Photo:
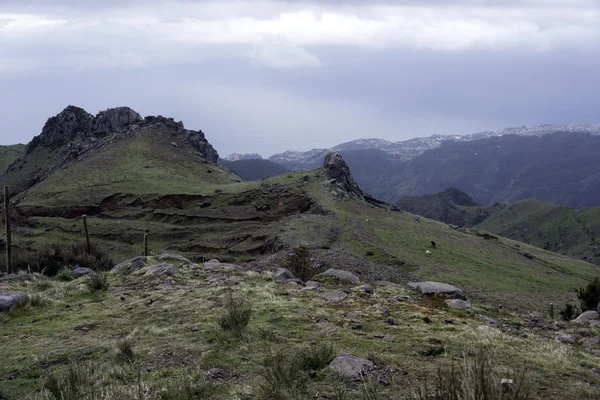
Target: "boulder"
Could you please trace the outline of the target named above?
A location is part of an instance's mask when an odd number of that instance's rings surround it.
[[[360,320],[362,317],[362,313],[359,311],[352,311],[347,313],[346,318],[350,320],[355,322]]]
[[[354,284],[360,283],[359,277],[352,273],[348,271],[337,269],[329,269],[315,276],[315,278],[324,277],[332,277],[337,280],[341,282],[353,283]]]
[[[178,261],[183,262],[187,264],[192,264],[192,262],[188,259],[180,255],[168,253],[164,253],[158,256],[158,260],[161,261],[167,262],[169,261],[173,262],[174,261]]]
[[[154,276],[168,275],[170,276],[175,275],[178,271],[178,267],[172,264],[164,263],[161,263],[154,265],[149,268],[144,275],[149,276],[153,275]]]
[[[24,299],[27,297],[26,293],[18,291],[12,291],[0,290],[0,312],[8,310],[15,306]]]
[[[580,322],[587,322],[595,320],[599,320],[600,314],[596,311],[590,310],[592,311],[586,311],[579,315],[575,320],[575,321]]]
[[[274,281],[285,281],[289,279],[293,279],[295,278],[291,271],[287,269],[283,268],[279,268],[273,273],[273,277]]]
[[[241,266],[234,264],[222,263],[218,262],[214,262],[211,260],[209,261],[204,263],[204,267],[209,271],[214,272],[230,271],[234,271],[243,272],[244,270]]]
[[[373,307],[374,310],[384,316],[389,316],[390,312],[389,308],[384,305],[380,304],[375,304]]]
[[[579,335],[575,334],[558,334],[555,339],[560,342],[572,344],[576,343],[579,338]]]
[[[471,302],[467,300],[455,299],[448,299],[444,301],[448,307],[456,309],[470,309],[472,308],[472,304]]]
[[[23,281],[31,281],[35,279],[35,276],[32,274],[9,274],[2,277],[0,277],[0,282]]]
[[[362,199],[364,194],[354,179],[347,164],[339,153],[331,152],[325,156],[323,164],[323,169],[326,179],[333,183],[337,183],[339,189],[348,195],[358,197]]]
[[[312,281],[309,281],[305,282],[305,289],[308,290],[314,290],[318,288],[319,288],[319,283],[311,280]]]
[[[110,272],[113,273],[124,273],[126,276],[144,267],[147,260],[147,257],[139,256],[141,257],[136,257],[125,261],[113,267]]]
[[[141,115],[128,107],[115,107],[117,108],[112,108],[99,112],[95,117],[92,123],[92,131],[106,133],[121,131],[126,126],[142,121]]]
[[[436,282],[428,281],[423,282],[412,282],[408,283],[409,287],[420,290],[423,295],[427,295],[444,294],[456,299],[467,300],[466,296],[462,290],[454,286],[448,284]]]
[[[293,279],[287,279],[284,281],[283,282],[287,284],[292,283],[302,286],[305,286],[305,284],[301,279],[295,278],[291,278]]]
[[[363,285],[353,288],[353,290],[367,294],[373,294],[374,292],[373,288],[369,285]]]
[[[81,267],[73,270],[72,275],[74,279],[76,279],[89,274],[94,273],[94,271],[88,268]]]
[[[329,365],[330,369],[337,372],[346,379],[355,380],[362,380],[362,378],[370,373],[374,370],[374,364],[369,360],[347,353],[339,353]]]
[[[324,292],[320,293],[320,297],[326,300],[334,302],[339,302],[343,300],[348,296],[345,292],[335,291],[333,292]]]

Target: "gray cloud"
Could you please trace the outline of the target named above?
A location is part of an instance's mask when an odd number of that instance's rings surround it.
[[[288,149],[326,147],[361,137],[382,137],[392,141],[432,134],[465,133],[525,124],[598,122],[597,97],[600,87],[600,11],[595,1],[579,0],[569,1],[389,1],[374,5],[356,1],[307,2],[155,1],[60,1],[48,6],[47,2],[27,0],[0,2],[0,143],[26,142],[39,132],[46,119],[71,103],[93,112],[116,105],[129,105],[141,113],[170,115],[194,129],[202,129],[221,153],[256,151],[265,155]]]

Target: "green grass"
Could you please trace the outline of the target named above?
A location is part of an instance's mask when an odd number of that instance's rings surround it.
[[[17,145],[0,146],[0,174],[6,170],[10,164],[23,154],[26,146],[22,144],[15,144]]]

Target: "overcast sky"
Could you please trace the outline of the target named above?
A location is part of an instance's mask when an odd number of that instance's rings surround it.
[[[145,116],[159,114],[183,121],[188,129],[201,129],[223,157],[232,152],[257,152],[266,156],[289,149],[305,150],[330,146],[358,138],[378,137],[394,141],[434,134],[464,134],[505,127],[551,123],[600,123],[600,0],[400,0],[377,3],[358,1],[300,2],[296,1],[20,0],[0,0],[0,144],[25,143],[40,132],[45,121],[71,103],[92,112],[126,104]]]

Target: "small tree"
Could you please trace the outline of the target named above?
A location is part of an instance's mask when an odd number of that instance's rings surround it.
[[[305,281],[308,280],[314,276],[316,271],[314,265],[311,255],[310,249],[308,245],[304,244],[293,248],[292,254],[288,255],[282,264],[284,268],[286,268],[292,272],[295,276]]]
[[[575,292],[577,292],[577,296],[580,302],[582,312],[590,310],[596,310],[597,306],[600,301],[600,280],[597,276],[584,288],[580,288]]]

